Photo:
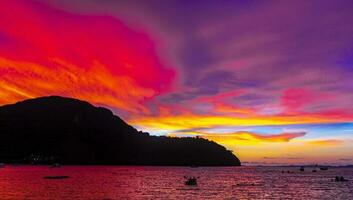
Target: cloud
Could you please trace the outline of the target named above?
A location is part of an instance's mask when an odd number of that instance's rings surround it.
[[[181,113],[164,115],[144,116],[137,116],[129,121],[129,123],[138,125],[147,129],[160,129],[174,131],[195,128],[209,128],[219,126],[254,126],[277,125],[313,124],[318,124],[340,122],[344,122],[351,119],[351,115],[340,112],[335,113],[315,114],[309,114],[305,113],[300,115],[269,115],[255,114],[251,113],[245,116],[223,115],[217,113],[207,114],[209,113],[201,114],[195,113],[189,109]]]
[[[254,113],[254,110],[250,108],[246,108],[232,105],[233,104],[218,103],[214,103],[214,108],[216,112],[225,113],[229,113],[246,114],[250,114]]]
[[[211,140],[222,143],[227,143],[231,142],[235,144],[239,141],[252,142],[259,143],[268,142],[272,143],[273,142],[288,142],[296,138],[305,136],[307,134],[304,132],[291,133],[269,134],[265,134],[267,135],[251,132],[236,132],[232,133],[212,134],[206,133],[208,134],[202,134],[202,137],[204,137]]]
[[[326,146],[335,146],[343,144],[344,142],[343,140],[333,139],[328,139],[326,140],[314,140],[307,142],[307,143],[311,145]]]
[[[302,157],[263,157],[263,159],[276,160],[284,160],[282,159],[287,160],[300,160],[305,158]]]
[[[187,130],[170,133],[169,136],[197,135],[204,138],[218,142],[222,144],[226,144],[233,143],[231,144],[252,143],[264,143],[289,142],[294,139],[297,138],[305,136],[307,134],[304,132],[293,132],[289,133],[269,134],[263,134],[252,132],[245,131],[241,131],[229,133],[209,133],[202,131],[202,129],[191,129]]]
[[[287,109],[291,111],[295,111],[298,109],[299,109],[305,105],[308,104],[312,103],[317,96],[312,93],[312,91],[309,91],[305,89],[297,88],[289,88],[291,89],[286,89],[283,93],[282,99],[282,103]]]
[[[174,78],[175,72],[161,62],[157,54],[155,44],[146,33],[136,31],[125,25],[118,19],[107,16],[95,16],[75,14],[50,7],[36,1],[14,1],[2,2],[0,9],[0,42],[5,45],[0,45],[0,105],[10,103],[29,98],[54,94],[82,99],[95,104],[104,105],[133,113],[147,114],[151,111],[145,106],[145,102],[169,90]]]

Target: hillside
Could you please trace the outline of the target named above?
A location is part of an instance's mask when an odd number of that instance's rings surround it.
[[[84,101],[56,96],[52,96],[26,100],[10,105],[0,106],[0,162],[39,163],[50,163],[59,162],[65,164],[96,164],[133,165],[174,165],[227,166],[236,166],[241,164],[236,156],[217,143],[200,138],[176,138],[151,136],[147,133],[141,132],[126,123],[108,109],[94,106]]]

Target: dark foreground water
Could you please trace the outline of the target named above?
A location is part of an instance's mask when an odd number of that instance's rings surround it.
[[[353,168],[331,168],[327,171],[319,171],[315,173],[308,169],[304,172],[299,172],[297,168],[263,167],[216,167],[212,168],[166,167],[119,167],[89,166],[85,167],[79,166],[67,166],[51,169],[46,166],[7,166],[0,169],[0,199],[66,199],[70,200],[77,199],[194,199],[310,199],[353,199]],[[198,186],[184,186],[184,176],[198,176]],[[331,180],[337,175],[343,176],[352,181],[344,182],[335,182]],[[44,179],[43,176],[60,176],[70,176],[70,178],[59,180]],[[289,170],[295,172],[290,174],[281,172]]]

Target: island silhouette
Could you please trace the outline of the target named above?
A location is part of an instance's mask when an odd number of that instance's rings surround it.
[[[43,164],[59,163],[63,164],[96,165],[148,165],[171,166],[240,166],[241,162],[233,153],[217,143],[203,138],[185,137],[181,138],[161,136],[152,136],[145,132],[138,131],[107,109],[102,107],[96,107],[87,102],[71,98],[56,96],[50,96],[26,100],[13,104],[0,106],[0,162]]]

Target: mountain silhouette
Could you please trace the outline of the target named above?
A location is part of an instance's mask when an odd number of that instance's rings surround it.
[[[132,165],[171,165],[190,166],[194,165],[205,166],[236,166],[240,165],[239,159],[224,147],[214,142],[201,138],[180,138],[160,136],[151,136],[147,133],[136,130],[106,108],[96,107],[87,102],[75,99],[55,96],[32,99],[0,107],[0,162],[8,162],[48,164],[58,162],[63,164]]]

